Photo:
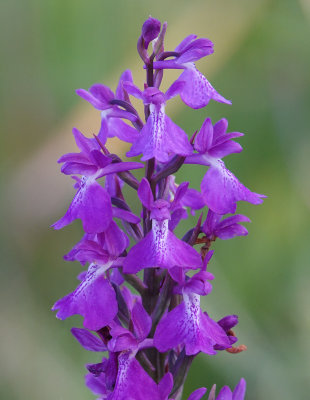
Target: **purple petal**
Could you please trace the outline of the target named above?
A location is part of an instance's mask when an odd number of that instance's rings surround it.
[[[184,87],[185,83],[185,82],[182,81],[178,79],[178,80],[173,83],[168,89],[165,94],[165,99],[166,101],[180,94]]]
[[[114,217],[119,218],[130,223],[132,223],[136,224],[140,222],[140,218],[136,216],[136,215],[129,211],[114,207],[112,208],[113,216]]]
[[[182,52],[183,54],[179,57],[178,57],[177,61],[179,64],[183,64],[201,59],[201,58],[211,54],[214,52],[213,45],[213,44],[209,39],[201,38],[193,41],[189,44],[186,47]]]
[[[129,353],[121,353],[118,358],[119,368],[115,388],[109,400],[128,400],[128,395],[135,400],[160,400],[157,385],[143,369],[135,358],[130,358]]]
[[[239,382],[235,388],[233,393],[232,400],[243,400],[245,395],[246,389],[246,382],[244,378],[241,378]]]
[[[170,393],[173,387],[173,377],[171,373],[169,372],[167,373],[166,373],[159,383],[158,388],[160,396],[160,399],[165,400],[167,400]]]
[[[195,148],[198,152],[203,153],[207,152],[211,146],[213,139],[213,126],[210,118],[207,118],[204,122],[198,134],[195,139]]]
[[[99,150],[92,150],[89,155],[90,160],[99,168],[104,168],[109,165],[110,165],[112,161],[111,158],[110,158],[106,156]]]
[[[210,278],[210,273],[209,273],[205,271],[200,271],[197,273],[191,278],[186,282],[184,290],[186,290],[186,292],[192,292],[204,296],[209,294],[212,290],[212,285],[206,280]],[[211,276],[211,279],[215,277]]]
[[[204,223],[202,228],[204,233],[210,238],[214,235],[214,231],[218,224],[221,218],[221,215],[215,213],[210,209],[209,208],[206,220]]]
[[[138,348],[138,344],[137,340],[133,334],[133,333],[129,331],[121,326],[114,326],[110,331],[111,336],[112,334],[112,339],[109,340],[108,345],[108,350],[111,352],[118,352],[126,350],[135,350]]]
[[[121,190],[124,185],[124,182],[117,177],[119,176],[111,174],[109,175],[107,175],[105,181],[105,187],[107,191],[111,197],[118,197],[120,194]]]
[[[143,93],[137,86],[132,83],[134,82],[130,82],[126,81],[128,82],[123,82],[123,88],[131,95],[139,99],[142,99],[143,97]]]
[[[72,335],[75,337],[82,347],[89,351],[100,352],[108,351],[106,346],[102,341],[102,340],[88,331],[84,329],[76,328],[72,328],[71,331]]]
[[[242,147],[239,143],[232,141],[227,141],[225,142],[220,144],[212,147],[213,148],[208,151],[209,155],[215,158],[222,158],[230,154],[237,153],[238,153],[242,151]]]
[[[93,240],[88,240],[86,234],[83,239],[75,245],[73,249],[66,255],[65,254],[64,259],[68,261],[72,261],[77,260],[83,265],[87,262],[92,262],[100,264],[104,264],[108,262],[109,258],[109,254],[96,242]]]
[[[113,118],[108,118],[107,122],[107,126],[106,128],[108,132],[108,137],[117,137],[121,140],[130,143],[132,143],[137,140],[139,136],[139,132],[137,130],[118,118],[115,118],[111,117]]]
[[[215,143],[220,137],[224,137],[226,133],[228,127],[228,123],[227,119],[223,118],[221,120],[217,121],[215,125],[213,127],[213,139]]]
[[[169,229],[170,231],[174,231],[174,230],[181,220],[182,219],[187,219],[188,215],[187,214],[187,210],[182,207],[181,207],[172,212],[171,217],[171,218],[169,221]]]
[[[205,203],[201,194],[201,193],[194,189],[190,188],[189,188],[186,193],[184,197],[182,199],[182,204],[187,207],[189,207],[195,210],[197,210],[203,208],[205,205]]]
[[[132,312],[131,319],[133,324],[134,330],[134,332],[139,342],[140,342],[146,338],[149,333],[151,329],[152,324],[152,320],[151,318],[145,310],[141,303],[138,301],[136,301],[132,310]]]
[[[224,332],[228,332],[231,329],[238,324],[238,316],[236,315],[229,315],[216,322],[226,331]]]
[[[251,220],[247,217],[245,215],[237,214],[230,217],[226,218],[224,218],[221,222],[220,219],[221,218],[218,214],[216,217],[216,229],[222,229],[241,222],[251,222]],[[217,215],[210,210],[208,214],[209,217],[209,213]]]
[[[72,162],[67,162],[63,164],[61,168],[61,172],[66,175],[71,175],[75,174],[87,176],[91,176],[95,174],[98,169],[97,166],[89,164],[80,163]]]
[[[104,277],[104,268],[91,264],[88,270],[86,277],[76,289],[76,290],[56,302],[51,310],[58,310],[56,317],[60,319],[65,319],[75,314],[81,314],[84,318],[84,327],[88,329],[96,331],[109,324],[117,314],[117,307],[116,296],[114,290],[108,281]]]
[[[94,394],[99,395],[106,395],[111,392],[109,391],[108,391],[104,377],[105,376],[100,375],[99,377],[95,376],[91,373],[90,373],[85,376],[85,383],[86,385]]]
[[[88,233],[97,233],[106,230],[112,219],[112,210],[110,198],[106,190],[95,181],[90,178],[87,180],[84,176],[80,182],[80,186],[66,214],[58,221],[52,225],[56,229],[60,229],[74,221],[76,219],[81,219],[83,224],[84,231]]]
[[[129,101],[128,95],[126,91],[124,91],[123,84],[125,81],[133,83],[133,80],[131,71],[129,70],[130,69],[126,70],[121,74],[117,88],[115,93],[115,97],[120,100]]]
[[[92,373],[85,376],[85,380],[86,386],[90,389],[96,394],[107,395],[112,392],[115,385],[117,375],[118,363],[117,359],[117,355],[113,353],[109,353],[109,360],[103,358],[101,365],[98,365],[99,368],[92,366],[87,366],[92,372]],[[93,375],[93,372],[97,373],[98,373],[100,369],[104,370],[99,376]],[[97,371],[93,371],[95,368]]]
[[[102,362],[101,363],[91,364],[86,364],[86,367],[90,373],[91,372],[94,376],[98,376],[102,373],[104,373],[107,367],[107,365],[108,361],[104,358]]]
[[[74,162],[79,163],[92,165],[92,164],[87,155],[83,153],[67,153],[60,157],[57,162],[60,163],[70,162]]]
[[[100,150],[100,147],[94,138],[87,138],[76,128],[71,129],[78,147],[83,153],[87,154],[92,150],[96,150],[94,149]]]
[[[188,190],[189,182],[183,182],[178,186],[176,191],[175,194],[173,202],[171,204],[170,209],[171,211],[175,209],[178,206]]]
[[[237,236],[244,236],[248,235],[248,231],[247,230],[244,226],[236,224],[235,224],[228,227],[220,229],[216,229],[214,232],[216,236],[223,240],[225,240],[233,238]]]
[[[240,132],[229,132],[217,137],[217,138],[213,140],[213,145],[216,146],[231,139],[240,137],[244,136],[244,134]]]
[[[124,279],[120,272],[118,268],[113,268],[109,278],[110,278],[110,282],[116,284],[118,286],[122,285],[124,283]]]
[[[142,240],[132,247],[124,261],[124,273],[135,273],[144,268],[160,267],[163,268],[170,268],[175,266],[192,269],[198,269],[201,265],[201,258],[195,249],[175,236],[168,228],[168,220],[158,222],[155,220],[152,221],[152,230]]]
[[[107,111],[102,111],[101,116],[102,114],[107,112],[107,116],[110,118],[122,118],[127,119],[132,122],[135,122],[137,119],[137,115],[133,113],[119,108],[114,106],[113,108]]]
[[[237,205],[236,201],[246,201],[255,204],[260,204],[263,202],[262,198],[266,196],[252,192],[247,188],[226,168],[224,163],[220,160],[219,160],[210,167],[202,181],[201,186],[201,191],[207,205],[213,211],[218,214],[235,213]]]
[[[229,387],[228,386],[224,386],[220,391],[217,397],[216,396],[216,400],[232,400],[232,393]]]
[[[99,110],[103,110],[112,106],[106,104],[108,103],[104,102],[103,102],[91,93],[83,89],[78,89],[79,90],[76,90],[77,95],[78,95],[93,105],[93,107],[94,107]]]
[[[130,150],[126,153],[127,157],[133,157],[143,153],[143,156],[142,161],[150,159],[154,157],[154,142],[152,132],[152,122],[151,118],[148,118],[147,122],[143,127],[140,133],[138,138],[133,144]]]
[[[216,92],[216,91],[208,81],[196,68],[194,64],[189,68],[188,68],[182,73],[178,79],[187,82],[181,94],[181,98],[185,104],[194,109],[198,109],[206,106],[209,102],[212,99],[216,101],[228,104],[231,104],[231,102],[227,100]]]
[[[188,399],[186,400],[200,400],[206,392],[208,390],[205,388],[200,388],[196,390],[188,397]]]
[[[167,145],[168,149],[167,149],[170,154],[177,154],[183,156],[188,156],[193,153],[193,149],[188,140],[187,134],[166,115],[166,128],[168,133],[167,137]]]
[[[98,178],[109,174],[121,172],[130,170],[135,169],[139,169],[144,167],[145,166],[141,163],[135,162],[120,162],[116,163],[113,163],[107,166],[101,170],[100,174],[95,178],[99,179]]]
[[[92,85],[89,89],[89,92],[103,104],[105,104],[109,107],[110,106],[109,103],[113,98],[114,100],[114,94],[110,88],[102,84],[98,84],[100,83]]]
[[[179,45],[175,48],[175,52],[182,53],[187,46],[194,40],[198,37],[196,36],[198,35],[190,34],[181,41]]]
[[[129,240],[125,233],[120,229],[114,221],[111,222],[107,230],[103,233],[98,234],[103,242],[104,242],[104,246],[107,251],[111,256],[116,257],[120,255],[129,245]]]
[[[146,207],[150,211],[154,203],[154,199],[149,182],[148,181],[145,177],[141,181],[141,182],[138,189],[138,196],[140,200],[144,207]]]

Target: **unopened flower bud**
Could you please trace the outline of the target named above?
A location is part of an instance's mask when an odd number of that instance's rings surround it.
[[[150,17],[144,22],[144,23],[142,27],[142,36],[144,40],[144,47],[146,50],[148,46],[151,41],[157,38],[160,32],[161,26],[161,25],[160,21],[154,18]]]

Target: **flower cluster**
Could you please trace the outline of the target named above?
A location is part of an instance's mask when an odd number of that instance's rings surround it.
[[[76,314],[82,315],[84,328],[72,328],[72,334],[86,350],[106,353],[99,363],[87,365],[86,385],[101,399],[116,400],[176,400],[181,398],[184,382],[192,360],[201,352],[211,355],[224,350],[233,353],[242,351],[246,346],[235,346],[237,339],[232,329],[238,322],[237,315],[228,315],[217,321],[200,308],[200,298],[211,293],[213,276],[207,269],[214,251],[209,248],[217,238],[225,240],[248,233],[241,223],[250,221],[246,216],[235,214],[238,200],[260,205],[264,196],[250,191],[225,166],[223,157],[243,150],[234,139],[243,135],[238,132],[227,132],[228,122],[224,118],[213,124],[210,118],[206,119],[199,130],[193,132],[190,141],[184,130],[173,122],[166,114],[165,105],[172,97],[179,96],[186,105],[194,109],[205,107],[211,100],[228,104],[232,104],[220,95],[196,67],[195,62],[213,53],[213,43],[207,39],[199,39],[194,35],[187,36],[173,51],[165,51],[164,44],[167,25],[151,17],[144,22],[137,46],[147,76],[143,91],[135,85],[130,70],[123,71],[115,93],[106,86],[97,83],[87,90],[79,89],[77,94],[101,112],[101,125],[97,135],[89,139],[74,127],[73,133],[79,152],[65,154],[60,159],[62,173],[72,176],[76,193],[65,215],[52,226],[57,230],[81,218],[85,235],[64,258],[69,261],[79,261],[86,269],[77,276],[80,282],[74,291],[57,301],[53,307],[61,320]],[[207,168],[199,191],[189,187],[189,182],[176,183],[174,174],[185,164],[200,164]],[[216,396],[215,385],[209,393],[209,400],[243,400],[246,383],[242,378],[233,392],[225,385]],[[107,139],[115,136],[131,145],[126,157],[141,156],[140,162],[130,161],[125,162],[107,149]],[[174,232],[179,223],[196,210],[203,210],[192,228],[180,240]],[[179,69],[183,72],[164,94],[160,89],[165,69]],[[141,209],[139,216],[133,212],[123,192],[124,184],[130,187]],[[131,101],[133,97],[143,102],[145,113],[145,123]],[[198,400],[206,393],[206,387],[192,392],[188,400]],[[144,168],[144,177],[139,181],[132,171]]]

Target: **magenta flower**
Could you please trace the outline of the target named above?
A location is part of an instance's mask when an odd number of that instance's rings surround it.
[[[191,269],[198,269],[201,265],[201,259],[198,253],[190,246],[176,237],[169,229],[168,224],[170,217],[170,208],[173,208],[173,203],[171,204],[164,200],[153,201],[153,196],[148,181],[143,179],[139,187],[138,194],[139,198],[142,203],[150,212],[150,217],[152,220],[152,228],[148,234],[130,250],[125,260],[123,269],[125,273],[135,273],[142,269],[155,267],[166,268],[171,268],[175,266]],[[182,191],[183,187],[180,186],[178,191]]]
[[[231,139],[242,136],[242,133],[236,132],[226,133],[228,122],[224,119],[220,120],[213,126],[210,118],[206,118],[196,138],[195,145],[195,149],[198,153],[186,158],[186,163],[210,166],[201,183],[201,191],[207,206],[214,212],[218,214],[235,213],[237,205],[237,201],[246,201],[255,204],[261,204],[265,196],[252,192],[247,188],[226,168],[224,162],[220,159],[230,154],[242,151],[242,147]]]
[[[192,154],[192,148],[187,138],[186,133],[171,120],[165,113],[165,102],[180,93],[183,86],[182,82],[172,84],[165,94],[153,87],[145,89],[143,92],[130,82],[125,82],[124,86],[127,92],[137,98],[143,100],[144,105],[148,105],[150,110],[150,115],[146,123],[142,129],[139,138],[133,144],[131,150],[126,154],[129,158],[143,153],[142,161],[148,160],[154,157],[161,162],[167,162],[171,156],[176,154],[184,156]]]
[[[83,178],[73,177],[76,181],[75,187],[77,192],[66,214],[58,221],[52,225],[56,229],[60,229],[77,219],[82,219],[84,231],[88,233],[99,233],[105,231],[112,221],[112,207],[110,197],[107,191],[96,180],[106,175],[143,167],[140,163],[128,162],[112,163],[112,159],[102,154],[93,140],[85,138],[76,128],[73,131],[77,145],[81,151],[80,153],[72,153],[62,156],[57,162],[64,163],[62,167],[62,172],[67,175],[78,174]]]
[[[231,104],[231,102],[223,97],[214,89],[210,83],[197,69],[194,62],[205,56],[213,53],[213,43],[208,39],[197,39],[197,35],[189,35],[174,49],[175,59],[171,60],[158,61],[154,63],[154,68],[159,69],[183,69],[184,71],[180,76],[177,82],[179,81],[186,82],[180,94],[181,98],[185,104],[194,109],[198,109],[206,106],[211,99],[222,103]]]
[[[119,100],[130,103],[128,96],[123,86],[123,82],[127,81],[132,82],[132,75],[130,70],[126,70],[121,75],[118,86],[114,95],[110,88],[102,84],[96,84],[90,87],[88,92],[83,89],[79,89],[75,92],[81,97],[93,105],[96,109],[101,110],[101,127],[98,135],[102,144],[106,143],[107,138],[116,137],[123,141],[132,143],[134,141],[138,138],[138,131],[123,121],[122,118],[130,121],[133,123],[137,120],[137,116],[131,112],[123,110],[117,105],[112,102],[115,100]]]
[[[88,269],[86,276],[74,291],[57,301],[51,310],[58,310],[56,316],[60,319],[65,319],[75,314],[83,315],[85,328],[92,330],[98,330],[112,322],[117,313],[118,309],[115,292],[108,279],[105,278],[105,272],[111,267],[112,263],[108,261],[106,265],[101,265],[91,264]]]
[[[229,239],[238,236],[244,236],[248,234],[247,230],[244,226],[240,225],[240,222],[251,222],[249,218],[243,215],[238,214],[227,218],[223,218],[223,216],[215,213],[210,209],[208,212],[206,220],[203,225],[202,229],[205,234],[209,240],[214,240],[218,237],[223,240]]]
[[[213,346],[218,345],[227,348],[231,346],[225,331],[205,313],[203,313],[200,307],[200,294],[205,295],[209,294],[212,288],[210,284],[206,285],[206,279],[210,279],[210,275],[205,272],[203,277],[201,272],[185,283],[182,290],[183,302],[163,317],[157,327],[154,338],[154,346],[161,352],[165,352],[176,346],[180,345],[184,346],[186,355],[195,355],[201,351],[207,354],[214,355],[216,353]]]

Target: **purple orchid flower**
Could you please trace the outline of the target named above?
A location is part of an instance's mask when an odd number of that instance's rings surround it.
[[[233,392],[231,390],[228,386],[225,386],[221,389],[216,398],[215,397],[215,384],[213,387],[209,395],[208,400],[244,400],[246,389],[246,381],[242,377],[239,382],[236,386]]]
[[[120,229],[113,220],[106,231],[98,234],[85,234],[81,241],[77,243],[69,253],[64,256],[64,259],[68,261],[79,261],[83,266],[87,262],[102,263],[106,262],[107,258],[115,259],[129,246],[129,240],[125,233]]]
[[[185,104],[194,109],[198,109],[206,106],[211,99],[222,103],[231,104],[231,102],[223,97],[215,90],[207,79],[197,69],[194,62],[214,52],[213,47],[213,43],[208,39],[197,39],[197,35],[188,35],[174,50],[175,59],[171,60],[158,61],[154,62],[154,69],[183,69],[184,71],[180,76],[176,82],[183,81],[185,84],[180,94],[181,98]]]
[[[201,270],[189,280],[178,286],[178,291],[182,293],[183,297],[183,302],[163,317],[159,323],[155,332],[154,339],[154,346],[161,352],[165,352],[179,345],[184,346],[186,355],[195,355],[201,351],[207,354],[214,355],[216,353],[213,346],[218,345],[228,349],[231,346],[226,334],[222,327],[210,318],[207,313],[203,313],[200,307],[200,295],[206,295],[210,293],[212,289],[211,284],[207,282],[207,279],[214,279],[213,275],[205,270]]]
[[[115,292],[108,279],[105,278],[105,272],[111,267],[113,262],[107,260],[106,264],[99,265],[95,264],[90,265],[84,279],[82,281],[74,291],[57,301],[52,308],[53,311],[58,310],[56,317],[63,320],[75,314],[83,315],[84,319],[84,327],[91,330],[97,330],[111,323],[117,313],[118,309]]]
[[[223,218],[223,216],[215,213],[210,209],[209,209],[206,220],[202,226],[202,230],[206,235],[209,240],[214,240],[218,237],[223,240],[229,239],[238,236],[244,236],[248,234],[247,229],[243,226],[238,223],[243,222],[251,222],[249,218],[243,215],[239,214],[227,218]]]
[[[93,330],[97,330],[110,323],[117,313],[118,309],[115,292],[111,284],[115,280],[119,281],[119,276],[115,276],[105,277],[107,271],[114,267],[120,267],[123,263],[117,257],[123,252],[128,245],[129,241],[127,237],[117,226],[113,220],[109,228],[106,232],[97,234],[86,234],[82,240],[63,258],[70,261],[78,260],[83,266],[87,262],[91,263],[86,274],[79,274],[82,281],[76,289],[76,290],[57,301],[51,310],[59,310],[56,316],[60,319],[65,319],[75,314],[81,314],[84,318],[84,326],[89,329]]]
[[[191,246],[179,239],[169,230],[168,225],[170,217],[170,211],[176,203],[176,200],[171,204],[162,199],[154,201],[152,192],[149,184],[147,180],[143,178],[138,190],[138,195],[142,203],[150,212],[150,217],[152,220],[152,229],[142,240],[132,247],[124,261],[123,270],[126,273],[134,273],[144,268],[160,267],[169,269],[175,266],[191,269],[198,269],[201,265],[201,259],[199,254]],[[182,193],[186,190],[188,185],[185,183],[180,185],[175,196],[177,198],[182,197]]]
[[[85,100],[92,104],[95,108],[101,110],[101,127],[98,136],[102,144],[106,143],[107,138],[113,137],[117,136],[120,140],[131,143],[137,139],[139,134],[137,130],[123,121],[122,118],[126,119],[134,123],[137,119],[137,115],[131,112],[123,110],[117,105],[110,103],[114,100],[119,100],[124,101],[130,104],[130,101],[128,95],[123,87],[123,82],[127,81],[132,82],[132,75],[130,70],[127,70],[122,73],[116,90],[115,95],[110,88],[102,84],[96,84],[90,87],[88,91],[79,88],[76,93]]]
[[[188,216],[187,212],[187,208],[189,208],[192,215],[195,215],[195,211],[204,207],[205,203],[201,194],[196,190],[192,188],[187,188],[186,193],[182,193],[182,197],[174,204],[173,210],[171,210],[171,218],[169,221],[169,230],[173,231],[182,219],[186,219]],[[167,188],[166,192],[163,197],[168,201],[172,201],[175,197],[176,192],[179,186],[175,181],[175,176],[171,175],[167,179]]]
[[[129,158],[143,153],[142,161],[148,160],[154,157],[157,160],[164,163],[168,161],[172,155],[179,154],[177,155],[186,156],[192,154],[193,150],[188,140],[186,133],[171,120],[165,113],[165,102],[180,93],[183,86],[183,82],[176,82],[172,84],[165,94],[154,87],[147,88],[143,92],[131,82],[124,82],[123,85],[127,92],[137,98],[143,100],[144,105],[149,105],[150,111],[150,115],[146,123],[142,129],[139,137],[133,144],[130,151],[126,154]]]
[[[152,378],[148,375],[135,358],[131,356],[130,352],[121,352],[117,358],[117,375],[113,376],[114,380],[113,384],[108,385],[108,379],[111,372],[110,366],[105,362],[100,374],[98,375],[91,373],[85,376],[86,385],[93,393],[101,396],[100,399],[115,400],[162,400],[159,394],[158,387]]]
[[[131,320],[133,328],[133,333],[115,322],[111,324],[110,332],[111,337],[107,345],[110,354],[117,354],[118,370],[113,389],[109,393],[108,400],[126,400],[129,398],[140,400],[160,400],[158,386],[148,374],[143,369],[135,358],[138,351],[153,346],[153,340],[147,338],[151,328],[152,322],[150,317],[144,309],[140,301],[135,297],[128,294],[129,298],[128,305],[131,312]],[[88,377],[88,386],[93,390],[97,390],[97,394],[105,395],[107,390],[105,369],[103,374],[95,377]]]
[[[238,316],[236,315],[229,315],[216,322],[222,327],[222,328],[226,333],[229,340],[231,346],[237,342],[238,338],[232,333],[231,329],[238,324]],[[225,348],[219,345],[214,346],[215,350],[225,350]]]
[[[87,369],[91,372],[85,376],[85,383],[88,388],[95,394],[101,396],[100,399],[107,399],[112,395],[116,380],[117,376],[118,366],[118,357],[117,353],[109,353],[109,359],[103,358],[101,363],[97,364],[93,364],[87,365]]]
[[[224,163],[221,158],[233,153],[237,153],[242,151],[242,147],[231,139],[242,136],[242,133],[236,132],[226,133],[228,124],[226,119],[221,119],[213,126],[210,118],[206,118],[195,140],[195,149],[198,153],[191,156],[187,157],[185,162],[189,164],[197,164],[210,166],[201,183],[201,192],[208,207],[214,212],[218,214],[235,213],[237,206],[236,201],[246,201],[255,204],[261,204],[265,196],[252,192],[247,188],[226,168]]]
[[[93,141],[84,137],[77,129],[72,129],[77,145],[81,151],[80,153],[72,153],[66,154],[57,161],[60,163],[64,163],[62,167],[62,172],[67,175],[78,174],[82,175],[82,178],[73,176],[77,183],[75,185],[77,192],[67,212],[62,218],[52,225],[56,229],[60,229],[77,219],[81,219],[83,223],[83,229],[88,233],[98,233],[107,230],[112,220],[113,214],[110,197],[106,189],[101,186],[96,180],[106,175],[128,170],[141,168],[143,164],[132,162],[126,162],[112,163],[112,159],[104,155],[97,149]]]

